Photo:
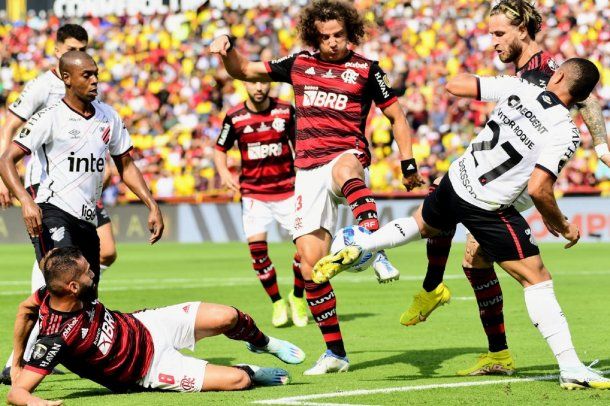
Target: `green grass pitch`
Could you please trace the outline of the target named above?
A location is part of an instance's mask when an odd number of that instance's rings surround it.
[[[525,308],[521,287],[499,269],[505,300],[505,316],[509,345],[517,363],[518,375],[511,377],[456,377],[454,371],[470,365],[478,354],[486,351],[486,340],[480,325],[472,292],[459,266],[464,245],[454,245],[447,273],[447,283],[453,294],[452,302],[434,313],[427,322],[407,329],[398,323],[399,316],[419,288],[425,268],[425,246],[419,243],[389,251],[390,260],[402,271],[401,281],[390,285],[378,285],[371,271],[358,274],[342,274],[332,281],[338,298],[338,312],[351,366],[350,373],[305,378],[302,374],[325,349],[317,326],[311,323],[305,328],[273,328],[270,323],[270,302],[251,269],[246,245],[237,243],[185,245],[161,243],[157,246],[120,244],[118,261],[102,279],[100,298],[109,308],[125,311],[198,300],[234,305],[251,314],[266,333],[295,343],[305,350],[307,358],[304,364],[286,367],[292,375],[292,383],[284,387],[254,389],[246,392],[185,394],[173,393],[154,393],[115,395],[95,384],[70,374],[46,378],[36,393],[46,399],[63,399],[67,405],[141,405],[251,404],[257,401],[297,397],[276,404],[314,405],[499,404],[610,404],[610,392],[590,391],[569,392],[560,389],[556,379],[536,381],[527,379],[557,373],[554,357],[530,321]],[[601,359],[598,368],[610,370],[610,268],[607,244],[581,244],[567,251],[559,243],[542,246],[543,258],[554,276],[557,296],[570,323],[574,343],[583,362]],[[2,245],[0,251],[2,260],[0,286],[0,357],[3,363],[10,352],[13,321],[17,304],[29,291],[32,248],[28,246]],[[199,342],[194,355],[218,364],[245,363],[280,366],[282,362],[270,356],[249,353],[243,344],[220,336]],[[287,295],[292,281],[291,261],[294,246],[286,244],[270,244],[270,255],[278,271],[282,292]],[[0,385],[0,398],[5,399],[8,388]],[[336,396],[337,391],[356,391],[343,396]],[[315,394],[320,397],[298,398]]]

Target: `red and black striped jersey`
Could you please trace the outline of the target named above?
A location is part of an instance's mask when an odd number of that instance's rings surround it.
[[[551,54],[541,51],[531,57],[529,61],[522,67],[517,69],[516,74],[519,77],[537,86],[545,88],[550,78],[554,73],[558,67],[558,65],[553,58]]]
[[[136,382],[145,376],[151,364],[154,351],[151,334],[141,322],[131,315],[109,310],[97,300],[85,304],[81,310],[69,313],[53,310],[49,305],[50,295],[45,286],[35,293],[36,301],[40,304],[39,313],[39,321],[40,331],[30,359],[25,368],[44,375],[50,374],[55,366],[60,363],[79,376],[89,379],[116,392],[122,392],[135,388]]]
[[[270,97],[270,105],[265,111],[257,112],[250,110],[244,102],[229,110],[223,122],[222,130],[217,140],[216,149],[225,152],[232,148],[237,140],[241,156],[241,168],[240,183],[241,195],[265,201],[274,201],[286,199],[294,193],[294,183],[295,179],[294,160],[291,144],[294,145],[295,130],[294,109],[291,105]]]
[[[271,80],[291,83],[294,90],[296,105],[296,155],[295,166],[300,169],[310,169],[326,164],[346,150],[355,149],[362,152],[360,159],[364,167],[370,165],[370,153],[365,135],[366,119],[373,101],[382,109],[397,101],[386,75],[376,61],[372,61],[352,51],[342,61],[330,62],[321,60],[319,52],[313,53],[304,51],[280,59],[264,62]]]

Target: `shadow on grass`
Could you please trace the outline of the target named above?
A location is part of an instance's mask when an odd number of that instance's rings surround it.
[[[343,313],[339,315],[340,322],[354,320],[356,319],[372,317],[378,315],[375,313],[353,313],[343,314]]]
[[[117,395],[110,390],[103,388],[97,388],[93,389],[89,388],[87,389],[77,390],[65,396],[61,396],[61,399],[73,399],[91,397],[108,396]]]

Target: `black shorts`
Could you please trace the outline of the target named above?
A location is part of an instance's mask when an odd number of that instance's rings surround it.
[[[111,222],[111,219],[101,200],[99,200],[96,205],[96,209],[97,225],[98,228],[102,226]],[[39,184],[35,184],[27,187],[27,191],[29,192],[33,199],[35,199],[39,188]]]
[[[518,211],[513,207],[496,211],[488,211],[473,205],[460,198],[454,190],[448,176],[445,176],[437,188],[425,198],[422,210],[423,219],[428,225],[441,230],[448,230],[460,222],[467,228],[480,245],[484,253],[495,262],[521,259],[540,254],[535,242],[528,224]]]
[[[31,239],[35,249],[36,257],[39,262],[47,252],[54,248],[71,246],[75,246],[79,248],[90,265],[91,269],[95,275],[94,280],[95,284],[99,282],[100,268],[100,241],[95,226],[88,222],[76,218],[53,205],[45,203],[38,204],[42,211],[42,234]]]

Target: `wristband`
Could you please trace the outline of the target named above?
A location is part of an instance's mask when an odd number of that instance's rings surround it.
[[[417,166],[414,158],[403,160],[401,162],[401,168],[403,176],[403,177],[407,177],[415,173],[417,173]]]
[[[229,47],[227,48],[226,52],[230,52],[234,47],[236,39],[235,37],[230,35],[226,35],[228,39],[229,43]]]
[[[608,148],[608,144],[604,143],[600,144],[595,146],[595,151],[599,159],[600,158],[601,160],[602,156],[603,156],[610,153],[609,146]]]

